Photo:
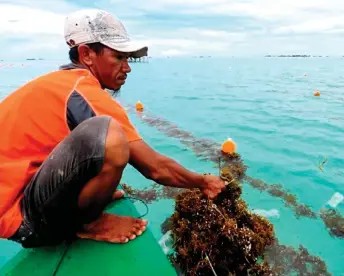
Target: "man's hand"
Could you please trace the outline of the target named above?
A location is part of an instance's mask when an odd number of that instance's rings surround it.
[[[204,175],[204,183],[201,189],[202,193],[207,197],[211,199],[215,198],[219,193],[225,189],[225,182],[220,177],[213,175]]]

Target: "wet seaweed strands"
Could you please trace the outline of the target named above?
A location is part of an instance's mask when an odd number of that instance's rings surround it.
[[[157,189],[156,190],[154,184],[152,187],[148,187],[144,189],[135,189],[125,183],[121,184],[121,185],[124,191],[131,196],[132,196],[144,201],[148,204],[161,198],[160,195],[159,191]]]
[[[272,196],[281,198],[285,202],[285,206],[292,208],[294,213],[297,218],[301,217],[316,218],[317,218],[317,215],[311,210],[309,206],[300,203],[299,204],[296,196],[283,189],[282,185],[280,184],[269,184],[269,185],[258,179],[253,178],[248,176],[245,176],[245,180],[249,182],[251,186],[252,186],[259,190],[264,191],[265,191]]]
[[[319,257],[311,255],[306,248],[301,245],[296,249],[290,246],[280,245],[277,238],[272,245],[267,248],[264,254],[264,260],[273,271],[273,275],[317,275],[328,276],[332,275],[328,272],[326,263]]]
[[[176,197],[175,204],[175,212],[163,223],[162,228],[163,234],[171,230],[173,249],[173,253],[169,254],[170,259],[177,269],[187,276],[216,275],[294,275],[328,275],[326,264],[318,257],[311,256],[305,248],[300,245],[299,252],[291,247],[280,245],[275,236],[273,225],[265,218],[249,211],[247,205],[241,198],[242,188],[239,181],[235,179],[228,169],[221,169],[221,175],[228,184],[225,191],[221,193],[213,200],[205,199],[198,189],[185,190]]]
[[[337,237],[344,238],[344,220],[343,216],[340,215],[337,210],[328,208],[324,208],[320,210],[320,216],[324,222],[329,231],[331,235]]]
[[[129,195],[145,201],[148,204],[161,199],[175,199],[184,189],[179,188],[162,186],[155,183],[143,189],[135,189],[129,185],[124,183],[121,185],[124,191]]]

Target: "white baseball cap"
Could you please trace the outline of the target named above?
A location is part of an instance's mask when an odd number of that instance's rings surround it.
[[[65,19],[64,34],[66,42],[70,48],[72,48],[81,44],[92,43],[98,42],[112,49],[122,52],[130,53],[132,57],[139,58],[148,55],[148,47],[133,41],[129,36],[123,24],[118,18],[103,10],[95,9],[82,9],[68,15]]]

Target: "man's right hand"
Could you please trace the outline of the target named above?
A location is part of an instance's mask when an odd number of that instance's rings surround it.
[[[211,199],[215,198],[218,194],[224,190],[226,185],[225,186],[225,181],[220,178],[220,177],[213,175],[204,175],[204,182],[201,187],[200,189],[205,196]]]

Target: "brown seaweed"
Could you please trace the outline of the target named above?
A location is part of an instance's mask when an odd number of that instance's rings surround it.
[[[272,269],[275,275],[321,275],[323,276],[332,275],[328,272],[326,263],[319,257],[311,255],[306,248],[301,245],[296,249],[290,246],[280,245],[277,238],[272,245],[267,248],[264,254],[264,260],[267,265]]]
[[[152,202],[157,200],[159,197],[159,193],[155,188],[154,186],[145,188],[146,189],[135,189],[128,185],[124,183],[122,184],[121,184],[124,191],[129,195],[133,197],[135,197],[144,201],[148,204]]]
[[[333,236],[344,238],[344,220],[343,216],[340,215],[337,210],[332,209],[328,208],[323,208],[320,212],[320,216],[324,222],[330,233]]]
[[[187,190],[177,196],[175,208],[175,211],[171,218],[175,254],[174,261],[183,272],[187,275],[212,275],[215,270],[216,275],[227,275],[230,273],[240,275],[247,275],[249,270],[256,265],[259,257],[262,256],[266,247],[272,244],[274,236],[273,226],[264,218],[248,212],[246,203],[240,199],[241,191],[241,187],[238,181],[233,178],[229,173],[224,174],[228,183],[226,190],[219,194],[213,201],[203,197],[202,193],[198,190]]]
[[[122,182],[122,187],[125,192],[130,196],[140,199],[144,201],[148,204],[161,199],[175,199],[177,195],[181,193],[181,192],[185,190],[180,188],[162,186],[155,183],[150,186],[143,189],[135,189],[131,186],[127,184],[123,183]]]
[[[318,257],[311,256],[305,248],[300,245],[299,252],[290,247],[280,245],[275,235],[273,225],[265,218],[249,211],[247,205],[241,198],[242,188],[239,182],[232,175],[226,168],[221,170],[221,177],[228,181],[226,189],[213,200],[205,198],[198,189],[186,190],[177,196],[175,203],[175,211],[170,218],[166,219],[160,229],[165,233],[170,230],[172,234],[174,252],[170,256],[172,263],[185,275],[195,276],[202,275],[287,275],[299,273],[295,275],[328,275],[326,264]]]

